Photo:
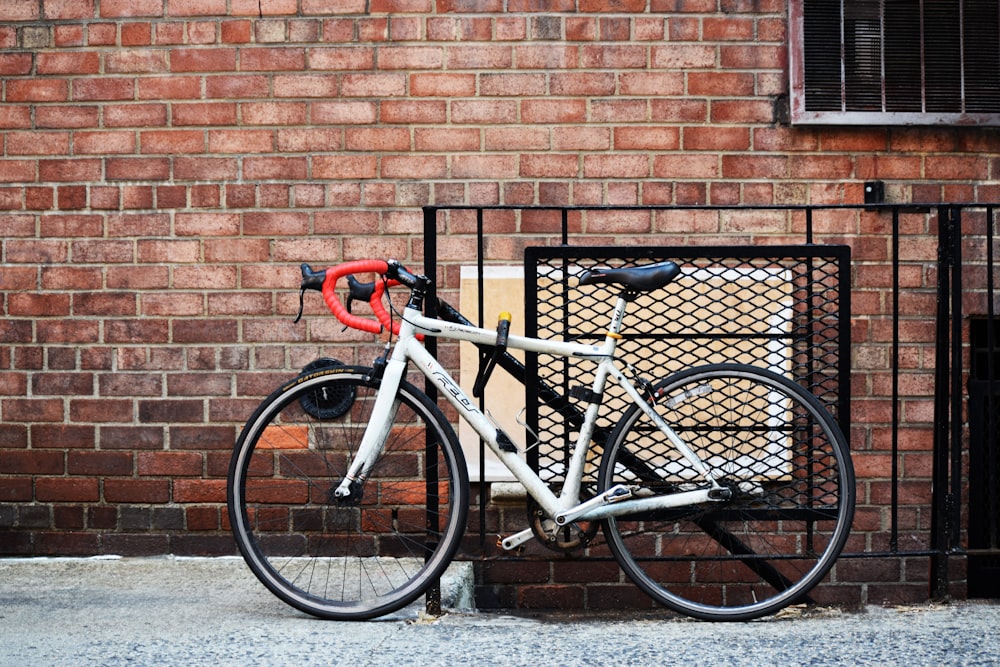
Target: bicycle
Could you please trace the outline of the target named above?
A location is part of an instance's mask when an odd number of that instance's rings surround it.
[[[306,290],[320,290],[329,309],[345,326],[372,333],[391,332],[383,353],[369,368],[321,361],[269,395],[248,420],[235,445],[228,477],[228,511],[236,543],[250,569],[273,594],[299,610],[327,619],[364,620],[396,611],[417,599],[436,581],[458,551],[466,524],[470,493],[465,461],[453,427],[438,405],[406,379],[411,371],[424,376],[459,418],[466,420],[525,489],[543,519],[498,543],[510,551],[549,531],[585,535],[599,524],[611,554],[634,583],[657,602],[680,613],[706,620],[746,620],[768,615],[801,600],[826,576],[846,542],[854,512],[855,484],[848,444],[838,425],[817,398],[791,379],[761,367],[729,363],[692,367],[652,381],[614,359],[627,307],[639,294],[663,288],[681,273],[674,261],[620,269],[593,269],[578,276],[580,286],[603,284],[619,290],[602,345],[510,335],[510,314],[501,314],[496,331],[422,314],[430,280],[390,260],[359,260],[318,271],[302,264],[299,319]],[[481,410],[422,343],[423,336],[470,342],[494,353],[481,370],[474,393],[481,391],[498,360],[509,364],[508,348],[567,357],[597,365],[591,386],[575,388],[571,397],[587,406],[574,424],[578,437],[562,485],[555,491],[522,458],[524,448]],[[603,444],[595,489],[582,485],[603,394],[609,379],[617,382],[632,401]],[[389,287],[408,288],[410,296],[401,314],[381,303]],[[350,307],[355,299],[368,301],[376,319],[354,316]],[[346,308],[336,293],[337,281],[346,275],[350,291]],[[376,281],[363,285],[353,276],[376,273]]]

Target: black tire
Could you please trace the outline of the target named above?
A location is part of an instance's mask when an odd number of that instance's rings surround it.
[[[329,366],[303,374],[265,399],[247,423],[237,441],[231,461],[228,480],[228,508],[233,534],[245,561],[260,581],[280,599],[300,610],[322,618],[345,620],[371,619],[397,610],[418,599],[438,578],[456,553],[466,525],[469,489],[466,465],[454,431],[437,406],[422,392],[404,381],[398,392],[399,409],[387,437],[385,448],[363,487],[359,501],[345,502],[332,499],[363,434],[378,386],[367,367]],[[313,408],[330,404],[335,396],[338,410],[317,410]],[[351,397],[349,408],[342,410],[346,397]]]
[[[790,604],[797,603],[828,573],[848,538],[855,504],[855,482],[848,444],[836,422],[817,399],[795,383],[772,372],[747,365],[722,364],[699,367],[677,373],[656,385],[654,393],[657,412],[706,463],[721,473],[723,485],[733,489],[731,500],[608,519],[603,527],[611,550],[628,577],[660,604],[699,619],[742,621],[771,614]],[[598,476],[601,491],[620,483],[632,487],[638,496],[702,488],[690,465],[634,405],[625,413],[609,440]]]

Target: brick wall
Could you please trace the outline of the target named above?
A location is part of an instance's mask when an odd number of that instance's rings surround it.
[[[230,447],[244,419],[277,382],[323,353],[366,363],[373,355],[369,338],[341,333],[313,300],[306,323],[294,327],[298,263],[389,256],[420,266],[422,204],[686,204],[859,203],[864,179],[885,179],[891,202],[999,200],[1000,144],[994,131],[974,128],[793,128],[783,124],[787,84],[786,3],[778,0],[5,0],[0,5],[0,231],[0,552],[7,554],[220,554],[234,551],[225,520],[225,477]],[[862,488],[853,550],[886,548],[888,365],[886,266],[890,252],[888,219],[877,214],[842,212],[817,217],[817,241],[848,242],[854,251],[855,447]],[[906,402],[904,514],[907,546],[926,545],[929,478],[929,347],[933,338],[933,220],[921,217],[904,230]],[[575,229],[579,242],[629,244],[801,243],[802,219],[781,214],[688,213],[584,218]],[[926,593],[926,562],[891,561],[842,568],[857,596],[917,597]],[[529,216],[495,217],[488,229],[488,260],[517,261],[527,242],[557,242],[550,228]],[[457,288],[458,275],[447,268],[471,256],[474,228],[458,215],[442,223],[439,249],[444,290]],[[567,600],[588,601],[577,572],[557,576],[545,562],[521,570],[532,585],[497,594],[528,605],[555,579]]]

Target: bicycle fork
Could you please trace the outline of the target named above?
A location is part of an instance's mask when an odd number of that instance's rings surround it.
[[[331,501],[346,502],[352,499],[352,495],[359,491],[375,463],[382,449],[394,422],[399,405],[397,397],[398,389],[406,370],[406,361],[391,359],[386,364],[367,427],[357,451],[344,479],[333,491]]]

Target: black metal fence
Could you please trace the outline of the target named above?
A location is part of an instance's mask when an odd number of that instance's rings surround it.
[[[448,229],[447,216],[474,217],[479,278],[488,262],[486,216],[532,217],[532,234],[542,247],[526,251],[526,297],[530,334],[585,337],[585,331],[571,331],[573,322],[587,322],[587,315],[567,318],[565,304],[581,305],[559,280],[536,281],[538,275],[570,272],[597,263],[626,263],[663,258],[679,259],[704,277],[728,271],[746,279],[729,281],[740,294],[712,293],[712,280],[695,297],[676,296],[661,303],[642,304],[654,313],[637,345],[669,346],[682,364],[724,353],[782,367],[814,388],[840,420],[846,432],[863,433],[868,440],[855,446],[858,456],[875,452],[888,460],[887,483],[872,483],[867,502],[887,513],[889,522],[841,557],[929,559],[931,596],[954,595],[956,581],[968,578],[968,596],[1000,596],[1000,460],[996,436],[1000,390],[1000,332],[995,325],[995,204],[925,206],[779,206],[734,209],[721,207],[425,207],[424,212],[424,271],[435,276],[438,266],[438,229]],[[757,211],[786,216],[801,233],[801,246],[627,248],[586,247],[586,235],[573,231],[586,213],[612,211],[642,215],[720,215]],[[868,384],[861,402],[888,406],[884,425],[851,424],[851,302],[862,296],[860,319],[866,322],[867,348],[888,349],[877,365],[865,359],[865,350],[856,353]],[[566,419],[547,419],[544,407],[528,418],[555,444],[565,439]],[[558,383],[565,372],[532,359],[526,369],[528,387],[539,377]],[[912,484],[913,452],[930,451],[931,479]],[[561,467],[558,443],[532,453],[540,469]],[[840,241],[832,245],[815,245],[816,231],[837,228],[847,221],[857,226],[853,234],[823,232],[823,239]],[[864,246],[853,267],[845,242]],[[553,220],[552,229],[539,231],[538,218]],[[968,563],[968,573],[953,566],[957,559]],[[481,324],[485,315],[481,312],[465,315]],[[926,447],[913,441],[926,435],[931,441]],[[623,353],[642,355],[624,343]]]
[[[937,596],[947,595],[950,578],[949,556],[966,555],[969,597],[1000,597],[1000,437],[997,432],[1000,404],[1000,370],[996,318],[996,206],[953,206],[938,207],[938,256],[936,341],[934,477],[932,591]],[[967,523],[962,526],[963,505],[968,508]],[[963,529],[967,529],[967,540],[962,539]]]

